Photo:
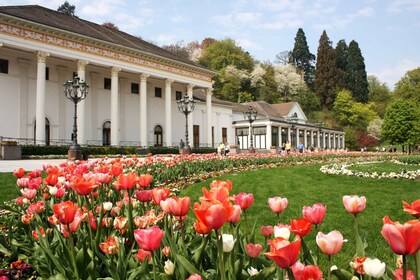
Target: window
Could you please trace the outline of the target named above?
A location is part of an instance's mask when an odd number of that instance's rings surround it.
[[[135,94],[139,94],[139,84],[137,83],[131,83],[131,93]]]
[[[111,139],[110,135],[111,129],[111,122],[109,121],[105,121],[103,125],[103,146],[109,146],[111,143]]]
[[[180,91],[176,91],[176,100],[180,100],[182,97],[182,92]]]
[[[0,59],[0,73],[7,74],[8,74],[9,62],[8,60]]]
[[[106,89],[110,90],[111,88],[111,79],[109,78],[104,78],[104,89]]]
[[[155,140],[155,144],[153,145],[158,146],[162,146],[162,133],[163,131],[161,126],[160,125],[156,125],[154,129]]]
[[[272,141],[271,146],[277,146],[275,147],[279,146],[279,141],[278,143],[279,138],[278,133],[278,127],[272,127]]]
[[[161,98],[162,96],[162,88],[156,87],[155,88],[155,97],[157,97]]]
[[[49,67],[46,67],[45,70],[45,79],[48,80],[49,80]]]

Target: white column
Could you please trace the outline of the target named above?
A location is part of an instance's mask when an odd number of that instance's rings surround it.
[[[320,149],[321,149],[320,138],[320,130],[318,130],[317,133],[316,138],[317,136],[317,148]]]
[[[61,110],[60,109],[60,114],[58,114],[58,120],[57,120],[59,131],[58,135],[60,140],[63,139],[67,140],[71,139],[71,135],[72,131],[71,126],[68,126],[73,123],[73,119],[71,117],[71,121],[68,121],[67,127],[66,124],[66,104],[70,104],[72,102],[66,98],[64,93],[64,89],[61,85],[65,82],[66,82],[68,77],[67,78],[68,68],[65,66],[57,66],[56,68],[58,75],[59,84],[58,99],[58,105]],[[69,137],[66,137],[66,133],[68,133]],[[69,108],[73,109],[73,105]],[[73,116],[74,112],[70,115]]]
[[[345,145],[345,134],[342,134],[342,147],[344,150],[346,146]]]
[[[189,142],[191,149],[194,145],[193,134],[193,112],[191,112],[188,116],[188,128]],[[190,84],[188,84],[187,87],[187,93],[190,99],[193,98],[193,89],[194,85]]]
[[[97,92],[99,87],[100,76],[99,73],[90,71],[89,74],[90,80],[89,89],[90,101],[91,105],[88,111],[90,115],[91,122],[89,125],[92,129],[89,134],[89,129],[88,132],[90,137],[94,140],[99,140],[99,145],[102,145],[103,141],[103,135],[102,133],[103,125],[106,120],[101,118],[99,122],[98,117],[98,104],[98,96]],[[104,80],[101,78],[101,82]],[[103,86],[101,83],[101,88]]]
[[[267,122],[266,131],[266,149],[270,149],[272,142],[272,125],[270,121],[268,124]]]
[[[147,78],[150,76],[147,74],[141,74],[140,77],[140,145],[147,148],[148,144],[147,139],[148,139],[147,134]]]
[[[314,132],[312,129],[310,132],[310,143],[311,141],[310,146],[315,147],[314,144]]]
[[[111,145],[114,146],[119,146],[120,139],[119,138],[119,94],[118,90],[119,86],[118,81],[118,74],[121,70],[122,69],[116,67],[112,67],[111,70]]]
[[[173,80],[167,79],[165,81],[165,129],[164,131],[166,146],[172,146],[172,126],[171,119],[172,121],[171,104],[171,85],[173,82]]]
[[[36,144],[45,145],[45,132],[46,134],[45,125],[46,125],[45,118],[46,115],[45,110],[45,99],[46,91],[45,93],[46,81],[46,59],[49,55],[49,53],[39,51],[36,53],[37,59],[37,70],[36,93],[36,134],[35,136],[36,140]]]
[[[207,146],[210,147],[212,146],[212,123],[211,119],[212,113],[212,103],[211,99],[212,95],[212,88],[207,88],[206,91],[206,112],[207,132]]]
[[[304,138],[303,136],[304,140],[303,138],[304,141],[303,143],[304,145],[305,150],[308,146],[307,139],[307,131],[305,128],[303,131],[304,136],[303,134]]]
[[[28,73],[30,61],[26,59],[18,58],[20,84],[19,89],[20,89],[19,94],[19,104],[17,109],[18,111],[18,137],[23,138],[32,138],[33,135],[27,135],[27,124],[29,119],[28,116]]]
[[[77,116],[78,138],[78,143],[82,145],[86,144],[85,134],[86,128],[85,129],[86,123],[85,117],[86,111],[86,99],[81,101],[80,101],[77,106],[78,106],[77,111]],[[78,60],[77,63],[77,74],[81,81],[86,81],[85,74],[85,69],[86,65],[90,62],[83,60]]]

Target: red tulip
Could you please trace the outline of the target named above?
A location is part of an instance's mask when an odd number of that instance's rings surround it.
[[[420,218],[420,199],[418,199],[411,204],[411,205],[405,201],[402,202],[404,206],[404,211],[408,213],[417,218]]]
[[[156,205],[160,205],[160,201],[162,200],[166,200],[169,196],[170,194],[170,190],[166,188],[154,188],[151,193],[151,196],[153,200]]]
[[[137,255],[137,259],[142,263],[144,260],[145,259],[147,258],[148,261],[150,261],[152,256],[150,251],[147,251],[140,248],[138,251]]]
[[[283,198],[276,196],[277,197],[269,198],[268,199],[268,203],[273,213],[279,214],[284,211],[288,204],[288,200],[287,198]]]
[[[318,280],[322,279],[322,272],[317,265],[309,265],[305,266],[305,265],[299,262],[297,262],[292,266],[292,270],[295,280],[310,280],[308,279],[314,280]]]
[[[254,201],[254,199],[253,194],[249,194],[242,192],[237,195],[236,196],[234,202],[235,204],[240,206],[242,210],[245,210],[251,206]]]
[[[300,218],[296,220],[291,220],[290,225],[290,231],[297,235],[301,236],[302,237],[306,235],[311,231],[312,231],[311,225],[312,225],[307,219],[303,218]]]
[[[356,214],[360,213],[365,209],[366,205],[366,199],[364,196],[360,197],[356,195],[350,195],[352,196],[347,195],[342,198],[343,204],[346,209],[349,213]]]
[[[117,182],[116,180],[113,184],[116,190],[127,190],[131,189],[136,185],[138,181],[138,177],[136,173],[132,172],[134,173],[126,174],[120,174],[118,177]]]
[[[250,243],[246,245],[246,251],[249,256],[253,258],[254,258],[258,257],[262,250],[262,245],[260,244],[254,244]]]
[[[50,173],[44,180],[47,185],[54,186],[58,183],[58,178],[57,174],[54,173]]]
[[[86,196],[88,195],[98,186],[96,180],[93,178],[88,179],[80,178],[76,178],[72,180],[73,185],[72,186],[73,190],[75,190],[77,194],[84,196]]]
[[[319,231],[316,237],[316,242],[323,253],[330,256],[336,254],[341,250],[343,242],[343,238],[342,234],[338,231],[334,230],[336,231],[332,231],[326,235]]]
[[[324,218],[326,212],[326,208],[323,204],[319,203],[317,203],[312,206],[313,207],[308,206],[304,206],[302,212],[303,217],[307,219],[310,223],[314,224],[318,224],[322,222]]]
[[[162,230],[157,226],[153,226],[147,229],[138,229],[134,231],[134,236],[136,241],[140,248],[147,251],[152,251],[157,250],[160,246],[161,240],[163,239],[164,235],[164,231]]]
[[[54,205],[54,214],[60,222],[62,224],[70,224],[74,220],[76,213],[78,209],[78,205],[73,203],[72,201],[65,201]]]
[[[150,202],[152,199],[152,190],[144,190],[138,191],[138,189],[135,193],[136,198],[140,201],[143,202]]]
[[[409,254],[410,255],[415,254],[420,248],[420,221],[416,220],[412,220],[405,223],[403,225],[398,222],[392,222],[387,215],[383,219],[383,225],[381,233],[388,243],[391,248],[396,254],[403,255]]]
[[[14,170],[13,173],[14,176],[19,179],[20,178],[22,178],[25,174],[25,169],[21,168]]]
[[[280,268],[286,269],[292,266],[296,261],[300,250],[301,244],[301,240],[299,236],[296,236],[295,240],[292,242],[281,237],[276,238],[268,241],[270,248],[270,252],[265,254],[268,258],[275,262]]]
[[[274,232],[274,228],[271,226],[261,226],[260,229],[262,236],[267,237],[271,236]]]

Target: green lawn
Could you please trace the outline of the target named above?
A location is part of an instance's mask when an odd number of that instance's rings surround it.
[[[404,171],[414,171],[420,169],[420,166],[418,165],[409,164],[405,165],[389,162],[385,162],[381,163],[372,163],[366,164],[354,165],[348,168],[350,170],[360,172],[367,172],[371,173],[376,172],[379,174],[384,173],[382,172],[388,173],[393,172],[400,173]]]
[[[359,215],[359,230],[361,234],[366,233],[368,245],[366,251],[367,255],[376,257],[394,266],[392,252],[381,234],[382,218],[388,214],[392,220],[404,222],[413,218],[402,210],[402,199],[410,202],[420,198],[420,181],[416,181],[385,179],[367,179],[355,177],[323,174],[319,170],[320,164],[284,167],[243,172],[236,174],[225,175],[217,179],[230,179],[233,184],[232,194],[236,194],[240,192],[253,193],[255,202],[247,211],[247,219],[251,225],[257,220],[257,231],[256,236],[260,236],[259,229],[260,225],[274,225],[280,223],[289,224],[290,220],[302,217],[301,211],[303,206],[307,205],[311,206],[315,203],[320,202],[327,206],[327,213],[323,223],[319,225],[319,230],[325,233],[338,229],[348,241],[338,255],[333,257],[333,262],[341,266],[346,265],[355,253],[354,226],[354,220],[352,215],[347,213],[342,203],[342,196],[354,194],[367,197],[367,206],[364,212]],[[279,222],[268,206],[267,199],[274,196],[287,197],[289,202],[287,209],[280,216]],[[211,180],[190,186],[181,192],[180,196],[190,196],[193,201],[197,201],[202,194],[202,187],[208,188]],[[315,238],[315,232],[311,232],[304,238],[312,249],[316,249]],[[194,221],[194,216],[191,212],[189,219]],[[325,257],[321,255],[321,263],[325,262]],[[262,237],[258,241],[263,242]]]
[[[12,199],[17,197],[19,195],[16,188],[16,179],[13,175],[13,173],[0,173],[0,203],[6,201],[8,201]]]

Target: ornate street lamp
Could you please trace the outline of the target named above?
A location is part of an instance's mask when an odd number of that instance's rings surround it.
[[[296,125],[298,121],[298,117],[296,111],[291,117],[287,117],[286,120],[289,125],[290,125],[290,129],[291,143],[290,143],[292,147],[296,147],[297,145],[296,141],[296,137],[298,137],[297,133],[295,136],[294,132]]]
[[[255,153],[255,150],[253,146],[253,132],[252,123],[256,120],[257,116],[257,111],[251,106],[249,106],[248,110],[244,111],[243,113],[244,119],[249,121],[250,129],[250,145],[249,150],[251,153]]]
[[[89,86],[76,75],[73,79],[68,81],[63,84],[64,88],[65,96],[74,103],[74,120],[72,138],[72,144],[69,148],[68,153],[68,160],[72,161],[81,159],[81,148],[77,141],[77,103],[78,103],[86,98],[89,88]]]
[[[186,122],[185,129],[185,143],[184,150],[183,152],[187,154],[191,153],[191,149],[188,138],[188,115],[194,111],[194,106],[195,100],[194,102],[193,98],[189,98],[188,94],[185,94],[183,98],[177,100],[177,103],[179,111],[185,115]]]

